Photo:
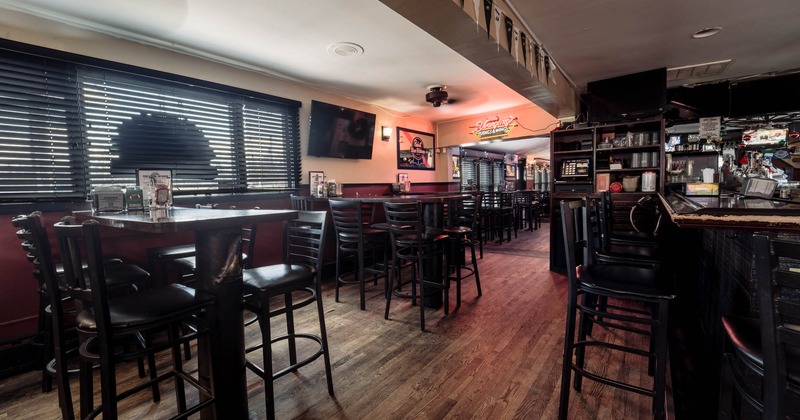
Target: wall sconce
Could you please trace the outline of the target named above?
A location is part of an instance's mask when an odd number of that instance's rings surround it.
[[[392,133],[392,127],[388,126],[382,126],[381,129],[381,139],[384,141],[389,141],[390,138]]]

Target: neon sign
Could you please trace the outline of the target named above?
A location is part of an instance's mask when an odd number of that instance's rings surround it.
[[[507,136],[513,128],[517,126],[516,122],[518,118],[510,116],[503,118],[498,116],[481,121],[478,121],[475,126],[468,127],[473,129],[472,133],[480,140],[484,140],[500,138]]]

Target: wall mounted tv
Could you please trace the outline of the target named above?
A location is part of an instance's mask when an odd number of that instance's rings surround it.
[[[309,143],[308,152],[310,156],[345,158],[350,159],[371,159],[372,155],[376,115],[340,106],[312,100],[311,109]]]
[[[607,123],[624,121],[661,114],[666,110],[666,67],[587,83],[587,94],[588,122]]]

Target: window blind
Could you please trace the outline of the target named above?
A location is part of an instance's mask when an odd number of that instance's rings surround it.
[[[92,188],[102,185],[134,185],[136,169],[173,169],[173,188],[176,195],[186,194],[293,190],[299,185],[301,172],[298,102],[148,70],[146,74],[136,73],[130,65],[122,69],[41,57],[0,49],[0,169],[11,175],[0,180],[0,199],[26,199],[85,198]]]
[[[487,159],[483,159],[479,161],[478,169],[480,190],[483,191],[494,191],[492,179],[492,161]]]
[[[81,163],[79,146],[80,124],[74,67],[68,64],[39,57],[32,57],[3,51],[0,61],[0,173],[0,199],[10,197],[22,199],[43,198],[53,199],[62,198],[72,199],[85,197],[85,172]]]
[[[498,160],[493,160],[493,185],[497,188],[501,188],[504,186],[505,178],[505,162]]]
[[[478,181],[477,174],[477,161],[473,159],[466,158],[462,158],[461,161],[461,186],[466,188],[471,186],[471,184],[477,185]]]

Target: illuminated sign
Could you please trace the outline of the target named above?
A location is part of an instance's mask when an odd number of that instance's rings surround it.
[[[477,122],[475,126],[470,126],[473,130],[472,132],[479,140],[483,140],[501,138],[509,135],[511,129],[517,126],[516,122],[518,118],[509,116],[504,118],[496,117]]]

